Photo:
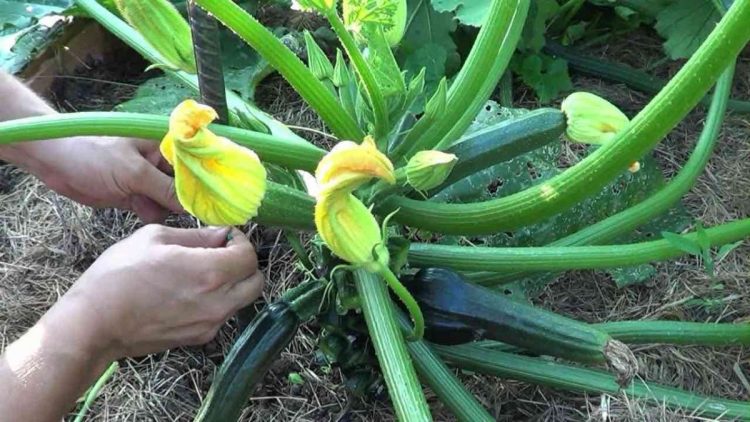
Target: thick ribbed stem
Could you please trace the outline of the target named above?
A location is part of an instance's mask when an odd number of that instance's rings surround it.
[[[448,92],[445,113],[436,121],[425,119],[419,120],[393,152],[392,157],[395,161],[402,156],[410,157],[420,150],[430,149],[436,145],[447,146],[463,134],[479,111],[484,105],[502,76],[518,42],[529,6],[529,0],[493,0],[488,12],[487,20],[480,31],[467,59],[450,87]]]
[[[354,39],[340,19],[336,10],[333,9],[326,12],[325,16],[339,39],[364,87],[372,107],[374,118],[374,130],[373,135],[378,141],[390,132],[388,109],[381,89],[371,69],[371,65],[365,60]]]
[[[196,0],[197,3],[238,35],[269,62],[295,89],[310,105],[314,109],[337,136],[343,139],[361,140],[364,134],[352,117],[345,111],[329,89],[303,64],[297,56],[266,28],[234,2],[227,0]]]
[[[160,141],[168,131],[168,117],[148,114],[111,112],[81,112],[40,116],[0,122],[0,144],[51,139],[74,136],[111,136],[134,137]],[[325,151],[301,139],[289,139],[233,127],[210,124],[209,128],[215,133],[254,150],[262,160],[294,169],[314,171],[319,160],[325,155]]]
[[[460,422],[490,422],[494,420],[477,400],[461,383],[452,372],[426,342],[420,340],[405,343],[408,349],[418,373],[421,379],[453,413]],[[403,313],[399,313],[399,320],[403,333],[407,333],[412,329],[409,320]]]
[[[474,247],[412,243],[409,252],[409,264],[416,267],[442,266],[465,271],[561,271],[577,269],[596,269],[632,266],[677,257],[686,253],[664,239],[653,241],[630,244],[597,246],[539,247]],[[706,233],[713,247],[740,240],[750,235],[750,218],[717,226],[707,230]],[[695,242],[696,234],[692,233],[682,236]]]
[[[653,218],[666,212],[690,190],[704,169],[712,153],[722,126],[728,98],[731,90],[734,65],[732,64],[720,77],[715,90],[715,94],[706,118],[705,124],[694,150],[682,169],[667,185],[644,201],[574,233],[552,242],[547,246],[573,246],[599,244],[610,241],[635,229]],[[519,279],[529,274],[518,272],[507,272],[502,274],[492,273],[479,273],[467,274],[472,282],[488,285],[495,285]]]
[[[706,323],[675,321],[654,321],[644,320],[642,321],[623,321],[594,324],[595,327],[607,333],[614,338],[626,343],[633,344],[661,343],[667,344],[715,346],[740,345],[750,345],[750,323]]]
[[[631,122],[616,138],[558,176],[516,194],[480,203],[462,204],[448,204],[414,200],[403,197],[395,197],[385,201],[380,208],[383,212],[400,209],[393,219],[410,226],[448,234],[484,234],[513,229],[536,222],[567,209],[599,190],[650,150],[696,105],[725,68],[731,63],[750,38],[750,0],[737,0],[704,43],[672,80]]]
[[[432,421],[427,404],[398,324],[391,300],[384,282],[376,275],[363,270],[357,270],[355,274],[355,282],[370,336],[396,413],[400,421]]]
[[[622,388],[617,384],[615,377],[605,372],[566,365],[546,360],[486,349],[475,345],[451,346],[433,346],[439,355],[450,364],[464,369],[561,389],[591,393],[605,393],[615,395],[623,393],[628,397],[647,400],[659,406],[666,406],[670,408],[688,410],[690,415],[728,419],[750,419],[750,404],[746,402],[701,396],[674,388],[653,383],[647,383],[639,379],[634,379],[629,386]]]

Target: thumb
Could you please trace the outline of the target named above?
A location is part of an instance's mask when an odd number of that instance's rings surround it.
[[[170,228],[165,228],[160,237],[163,243],[193,248],[218,248],[224,246],[227,242],[227,237],[230,227],[204,227],[206,228],[192,229]]]
[[[175,212],[184,212],[183,208],[178,201],[175,190],[174,179],[161,171],[150,163],[143,168],[138,176],[136,186],[131,187],[134,193],[143,195],[147,197],[165,208]]]

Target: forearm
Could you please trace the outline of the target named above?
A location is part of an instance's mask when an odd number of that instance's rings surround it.
[[[31,329],[19,339],[8,347],[0,359],[0,414],[3,420],[32,421],[59,421],[70,410],[78,398],[96,379],[105,369],[111,358],[104,347],[96,341],[97,336],[90,323],[92,315],[87,315],[86,307],[75,303],[76,299],[63,298]]]
[[[0,121],[4,121],[27,117],[57,113],[56,111],[41,98],[20,81],[5,72],[0,71],[0,98],[5,99],[3,107],[0,107]],[[32,171],[38,166],[35,150],[43,146],[37,143],[21,143],[17,144],[0,146],[0,160],[7,161]]]

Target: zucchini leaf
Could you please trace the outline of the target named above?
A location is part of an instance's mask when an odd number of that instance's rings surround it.
[[[407,24],[405,33],[395,53],[398,62],[403,70],[407,72],[407,81],[419,74],[421,70],[425,67],[425,96],[417,101],[417,108],[424,105],[424,98],[430,97],[443,77],[457,71],[460,65],[460,58],[452,35],[458,26],[450,13],[442,13],[435,10],[429,0],[408,0]]]
[[[145,113],[163,115],[169,115],[176,106],[184,100],[188,98],[198,99],[196,93],[190,88],[166,76],[160,76],[148,80],[138,87],[133,97],[129,100],[122,103],[115,107],[115,111]]]
[[[40,0],[25,2],[10,0],[0,0],[0,68],[10,73],[17,73],[24,69],[29,62],[41,52],[62,32],[63,22],[62,17],[71,5],[72,0]]]
[[[719,14],[711,0],[677,0],[657,13],[655,28],[660,35],[666,39],[663,46],[668,56],[673,59],[688,58],[695,52],[713,29],[720,18]]]
[[[432,0],[432,4],[436,11],[441,12],[453,12],[457,20],[462,24],[477,27],[481,27],[485,20],[490,5],[490,1],[462,0]]]

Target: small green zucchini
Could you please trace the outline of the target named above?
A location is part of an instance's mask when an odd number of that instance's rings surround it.
[[[565,117],[559,109],[542,108],[488,127],[463,138],[445,151],[454,154],[458,157],[458,161],[448,177],[442,185],[433,190],[436,192],[466,177],[499,163],[507,161],[559,139],[566,127]]]
[[[283,349],[290,343],[297,330],[300,320],[286,302],[276,302],[262,310],[236,341],[221,367],[195,419],[196,422],[229,422],[238,420],[255,386],[264,376]]]
[[[290,290],[279,300],[267,306],[258,314],[235,342],[220,368],[194,420],[196,422],[230,422],[238,420],[256,384],[261,381],[274,362],[291,341],[296,333],[300,323],[316,313],[322,296],[323,284],[312,281],[300,285]]]
[[[427,339],[438,344],[458,344],[481,338],[492,339],[516,346],[533,353],[558,357],[582,363],[608,363],[615,371],[623,383],[628,383],[637,370],[637,362],[628,347],[602,331],[584,323],[567,318],[549,311],[514,301],[499,292],[468,283],[458,273],[442,268],[427,268],[419,271],[406,285],[419,303],[425,318]]]

